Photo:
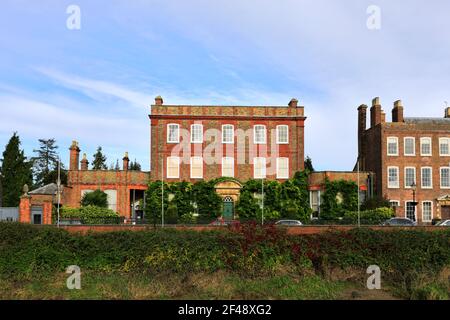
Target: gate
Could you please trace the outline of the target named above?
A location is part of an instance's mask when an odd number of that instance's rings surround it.
[[[0,207],[0,221],[17,222],[19,217],[19,209],[16,207]]]

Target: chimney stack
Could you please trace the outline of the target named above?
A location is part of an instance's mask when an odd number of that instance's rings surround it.
[[[163,98],[161,96],[157,96],[155,99],[155,105],[163,105]]]
[[[298,100],[294,98],[292,98],[289,103],[289,105],[288,103],[289,107],[296,108],[298,104]]]
[[[404,122],[403,108],[402,101],[400,100],[398,100],[394,102],[394,106],[392,110],[392,122]]]
[[[382,122],[382,110],[379,97],[377,97],[372,100],[372,106],[370,110],[371,114],[371,128],[374,127]]]
[[[83,159],[81,161],[81,171],[85,171],[88,170],[89,161],[87,159],[86,153],[83,154]]]
[[[363,150],[363,146],[362,145],[363,141],[362,137],[366,129],[367,113],[367,106],[363,104],[358,107],[358,155],[361,155]]]
[[[70,157],[69,170],[73,170],[78,171],[79,169],[79,156],[80,150],[78,146],[78,142],[74,140],[72,143],[71,147],[69,148],[70,152]]]
[[[450,107],[447,107],[445,110],[445,118],[450,118]]]
[[[129,161],[128,152],[125,152],[125,154],[123,160],[123,170],[126,171],[129,169]]]

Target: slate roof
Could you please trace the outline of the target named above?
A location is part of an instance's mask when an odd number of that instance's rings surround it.
[[[56,195],[57,193],[57,185],[56,183],[53,183],[49,184],[34,190],[29,192],[29,194],[34,195]],[[63,188],[62,184],[61,186],[61,190]]]
[[[445,124],[450,125],[450,118],[443,118],[421,117],[405,117],[404,119],[405,123],[416,124]]]

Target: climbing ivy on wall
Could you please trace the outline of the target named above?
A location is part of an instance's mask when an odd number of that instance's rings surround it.
[[[282,183],[275,181],[264,181],[264,219],[277,219],[281,218],[298,219],[305,221],[310,219],[311,210],[309,206],[309,196],[307,188],[307,172],[297,172],[293,178]],[[241,218],[251,218],[260,219],[262,214],[261,201],[262,184],[260,180],[250,180],[243,184],[241,191],[240,197],[236,205],[236,211]]]
[[[349,211],[353,211],[357,210],[358,204],[358,188],[356,183],[352,181],[343,180],[331,181],[327,178],[325,181],[325,190],[322,195],[321,204],[321,219],[335,219],[344,216],[345,212]]]

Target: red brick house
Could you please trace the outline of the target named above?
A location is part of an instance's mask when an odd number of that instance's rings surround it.
[[[392,110],[392,122],[387,122],[385,113],[382,109],[379,98],[374,98],[370,110],[370,127],[366,129],[367,105],[361,105],[358,109],[358,158],[361,170],[374,172],[376,176],[375,189],[377,194],[386,197],[396,208],[396,215],[400,217],[408,217],[420,223],[431,223],[433,219],[450,219],[450,108],[446,108],[444,118],[430,118],[404,117],[404,108],[401,101],[396,101]]]

